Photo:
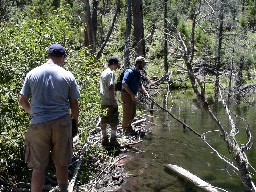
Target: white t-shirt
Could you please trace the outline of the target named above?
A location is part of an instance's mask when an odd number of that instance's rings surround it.
[[[101,73],[100,82],[100,93],[102,105],[111,105],[111,99],[109,90],[109,86],[113,85],[114,87],[114,78],[115,80],[114,72],[108,67]]]

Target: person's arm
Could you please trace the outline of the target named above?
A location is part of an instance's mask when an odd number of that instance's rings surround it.
[[[78,124],[79,110],[79,108],[78,99],[70,99],[70,103],[71,115],[74,120],[76,120],[77,125]]]
[[[134,93],[130,90],[129,86],[125,83],[122,84],[122,85],[126,92],[129,93],[133,101],[136,101],[136,95],[134,95]]]
[[[142,92],[147,96],[145,97],[150,97],[149,93],[147,91],[143,85],[141,84],[140,88]]]
[[[78,100],[76,99],[71,99],[70,101],[70,105],[72,120],[72,137],[76,136],[78,133],[78,125],[79,109]]]
[[[28,102],[29,98],[27,96],[21,95],[19,97],[19,102],[22,107],[25,111],[26,112],[31,115],[32,114],[31,109],[31,107],[29,101]]]

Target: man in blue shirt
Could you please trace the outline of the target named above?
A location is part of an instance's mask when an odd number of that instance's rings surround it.
[[[29,128],[25,136],[25,160],[30,168],[32,168],[31,189],[32,192],[41,192],[45,181],[45,173],[49,160],[49,155],[51,154],[56,170],[56,176],[61,192],[67,192],[68,178],[68,165],[72,157],[72,138],[71,119],[69,114],[71,108],[71,115],[75,122],[78,123],[79,110],[78,105],[78,99],[80,96],[79,90],[75,79],[71,72],[68,71],[63,68],[66,55],[66,51],[64,47],[59,44],[52,44],[48,50],[48,58],[47,62],[40,66],[33,69],[27,74],[20,93],[19,101],[24,110],[31,115],[31,120]],[[76,128],[75,132],[79,131]]]
[[[147,61],[144,57],[140,56],[135,59],[135,64],[131,69],[127,69],[124,74],[124,76],[122,82],[122,90],[121,97],[123,104],[123,120],[122,125],[125,135],[131,135],[135,132],[132,128],[131,124],[136,114],[136,106],[137,94],[140,89],[148,98],[150,96],[144,87],[141,82],[141,75],[140,70],[143,70],[147,62]]]

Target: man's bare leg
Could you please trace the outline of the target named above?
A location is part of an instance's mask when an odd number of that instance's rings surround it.
[[[42,192],[42,190],[45,180],[45,171],[40,170],[36,169],[33,169],[32,173],[31,184],[31,192]]]
[[[68,184],[68,167],[66,166],[55,166],[56,168],[56,175],[59,187],[60,187],[60,191],[63,192],[67,192]]]

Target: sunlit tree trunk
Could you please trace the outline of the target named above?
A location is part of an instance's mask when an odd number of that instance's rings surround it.
[[[134,44],[136,55],[141,55],[145,56],[145,43],[144,34],[143,17],[142,0],[132,0],[133,21],[134,31]]]

